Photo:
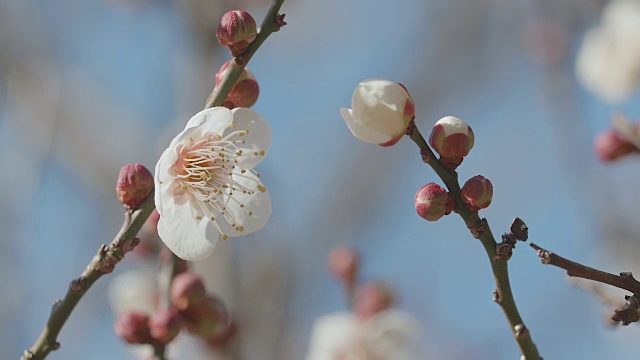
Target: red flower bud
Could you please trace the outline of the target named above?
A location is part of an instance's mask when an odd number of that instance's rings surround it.
[[[474,144],[474,134],[471,128],[464,121],[452,116],[446,116],[439,120],[433,127],[429,140],[430,146],[441,156],[441,160],[450,170],[454,170],[462,161],[464,157],[468,155]]]
[[[616,160],[624,156],[639,150],[631,143],[620,137],[616,131],[612,129],[610,129],[597,135],[594,141],[594,150],[597,157],[602,161],[608,162]]]
[[[171,303],[177,310],[184,310],[200,303],[206,298],[206,292],[204,284],[199,276],[190,272],[185,272],[175,276],[172,282],[170,295]]]
[[[128,311],[121,314],[116,321],[114,328],[116,334],[130,344],[147,344],[152,342],[153,340],[150,333],[149,318],[146,314],[140,312]]]
[[[434,183],[429,183],[418,190],[414,198],[414,206],[419,216],[428,221],[435,221],[444,216],[446,212],[452,210],[451,203],[447,207],[448,199],[448,195],[445,189]]]
[[[467,180],[461,190],[461,196],[462,200],[470,210],[475,211],[486,208],[489,206],[492,200],[493,192],[493,187],[491,182],[483,176],[479,175]]]
[[[354,307],[353,311],[360,319],[368,319],[379,312],[388,308],[393,304],[393,293],[390,288],[381,283],[373,282],[369,282],[359,287],[355,295]]]
[[[178,312],[174,309],[165,309],[158,312],[151,317],[149,321],[150,331],[151,336],[161,344],[167,344],[173,340],[178,335],[183,324]]]
[[[130,164],[125,166],[120,170],[117,181],[116,192],[118,199],[125,205],[132,209],[137,209],[147,197],[154,190],[154,180],[153,176],[143,165],[137,164]]]
[[[359,260],[358,255],[353,248],[344,245],[335,247],[329,254],[328,265],[329,272],[334,276],[344,282],[347,287],[353,286],[357,275],[359,264]]]
[[[257,29],[255,20],[248,12],[241,10],[234,10],[224,14],[218,27],[216,35],[220,44],[228,47],[231,53],[234,57],[243,53],[250,43],[254,41],[257,35]]]

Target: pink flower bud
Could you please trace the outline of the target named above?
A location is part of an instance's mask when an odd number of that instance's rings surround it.
[[[223,106],[232,109],[239,107],[252,107],[256,102],[259,95],[259,85],[251,71],[245,67],[224,101]],[[229,67],[231,60],[229,60],[222,65],[216,74],[216,88],[220,85],[226,74],[230,71]]]
[[[448,199],[448,195],[445,189],[434,183],[429,183],[418,190],[414,199],[414,206],[419,216],[428,221],[436,221],[445,215],[446,212],[452,210],[451,203],[447,207]]]
[[[153,340],[150,333],[149,318],[146,314],[140,312],[128,311],[121,314],[116,321],[114,328],[116,334],[130,344],[147,344],[152,342]]]
[[[486,208],[489,206],[492,200],[493,192],[493,187],[491,182],[483,176],[479,175],[467,180],[461,190],[461,196],[462,200],[470,210],[475,211]]]
[[[334,276],[344,282],[347,287],[353,286],[357,275],[359,264],[359,260],[358,255],[353,248],[344,245],[335,247],[329,254],[328,265],[329,272]]]
[[[187,272],[176,275],[172,282],[170,295],[171,303],[177,310],[185,310],[200,303],[206,299],[206,292],[204,284],[199,276],[190,272]]]
[[[429,143],[434,150],[441,156],[441,160],[450,170],[454,170],[462,161],[463,158],[468,155],[474,144],[474,134],[471,128],[464,121],[452,116],[446,116],[439,120],[434,126],[429,139]]]
[[[149,321],[150,331],[151,336],[158,342],[162,344],[167,344],[173,340],[178,334],[183,324],[182,320],[176,309],[165,309],[158,312],[151,317]]]
[[[117,181],[116,190],[117,197],[123,204],[132,209],[137,209],[140,205],[154,189],[154,180],[153,176],[143,165],[137,164],[130,164],[125,166],[120,170]]]
[[[210,296],[202,301],[189,307],[184,311],[181,314],[185,320],[185,326],[189,332],[206,340],[218,337],[224,335],[228,329],[230,317],[226,308],[220,299]]]
[[[247,108],[253,106],[257,101],[259,94],[259,87],[258,82],[252,79],[245,79],[235,84],[229,93],[225,101],[229,101],[233,104],[233,108],[239,107],[243,107]]]
[[[234,10],[224,14],[218,27],[216,35],[220,44],[228,47],[233,56],[237,56],[243,53],[249,45],[249,44],[255,40],[257,33],[256,23],[253,17],[248,12],[241,10]]]
[[[596,155],[601,161],[608,162],[616,160],[624,156],[634,152],[639,151],[633,144],[621,138],[615,130],[610,129],[597,135],[594,141],[594,150]]]
[[[355,295],[354,307],[353,310],[356,315],[363,320],[371,317],[379,312],[388,308],[393,304],[393,293],[390,288],[381,283],[373,282],[369,282],[359,287]]]

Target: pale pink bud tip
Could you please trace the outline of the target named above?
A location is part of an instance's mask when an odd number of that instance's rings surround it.
[[[486,208],[489,206],[492,200],[493,192],[493,187],[491,182],[483,176],[479,175],[467,180],[461,190],[461,196],[462,200],[470,210],[475,211]]]
[[[184,310],[200,303],[206,298],[206,292],[204,284],[199,276],[190,272],[186,272],[178,275],[172,280],[170,296],[172,305],[179,310]]]
[[[356,292],[353,311],[360,319],[367,319],[391,306],[394,300],[393,293],[390,288],[381,283],[373,282],[369,282],[359,287]]]
[[[117,198],[125,205],[132,209],[137,209],[140,205],[154,189],[154,179],[152,174],[143,165],[137,164],[130,164],[123,167],[119,173],[116,186],[116,190]]]
[[[459,165],[464,157],[468,155],[474,144],[474,134],[470,126],[463,121],[453,116],[447,116],[437,121],[433,128],[429,139],[429,143],[434,150],[444,159],[452,159],[445,162]]]
[[[133,311],[129,311],[121,314],[116,321],[114,328],[116,334],[130,344],[144,344],[151,343],[153,340],[150,333],[149,318],[146,314]]]
[[[594,141],[594,150],[597,157],[602,161],[608,162],[616,160],[635,151],[638,151],[634,145],[620,137],[615,130],[611,129],[599,134],[598,134]]]
[[[329,254],[328,265],[329,272],[334,276],[344,282],[348,286],[352,286],[354,283],[357,275],[359,264],[359,260],[358,255],[353,248],[344,245],[335,247]]]
[[[419,216],[428,221],[436,221],[452,210],[452,204],[448,204],[448,195],[445,189],[434,183],[429,183],[418,190],[414,199],[414,206]]]
[[[217,30],[216,35],[220,44],[228,47],[234,57],[243,53],[250,43],[254,41],[257,35],[257,29],[255,20],[248,12],[241,10],[234,10],[224,14]]]
[[[149,321],[150,331],[151,336],[158,342],[162,344],[167,344],[173,340],[179,333],[183,323],[178,313],[175,309],[166,309],[160,311],[152,316]]]

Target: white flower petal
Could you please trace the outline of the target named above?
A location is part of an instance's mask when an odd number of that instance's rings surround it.
[[[352,114],[355,120],[370,127],[381,133],[387,134],[390,139],[399,135],[405,131],[406,125],[404,117],[404,106],[409,97],[408,93],[398,84],[388,80],[380,79],[370,79],[360,83],[354,92],[352,99]]]
[[[201,134],[211,132],[220,135],[224,132],[225,129],[231,125],[232,119],[231,111],[224,107],[212,107],[214,108],[209,108],[202,111],[193,116],[188,122],[185,129],[200,127]]]
[[[199,213],[193,211],[191,202],[186,202],[180,205],[175,204],[166,210],[164,215],[161,215],[158,225],[158,234],[167,247],[177,256],[184,260],[193,261],[203,259],[210,255],[219,238],[219,234],[209,219],[205,218],[197,220],[193,217]]]
[[[377,131],[372,128],[358,122],[354,118],[351,109],[341,108],[340,111],[341,115],[354,136],[359,139],[368,143],[377,144],[382,144],[387,142],[393,139],[388,135]]]
[[[157,211],[160,215],[164,214],[166,210],[174,204],[174,197],[170,189],[172,185],[174,177],[170,172],[171,166],[174,164],[178,157],[175,149],[170,147],[164,151],[156,165],[154,178],[155,186],[155,191],[154,198]]]
[[[236,108],[231,111],[233,116],[233,124],[237,126],[232,130],[240,131],[249,129],[249,133],[241,138],[246,142],[237,144],[238,149],[243,151],[240,158],[242,163],[242,167],[246,169],[251,169],[261,162],[268,152],[271,144],[271,132],[268,124],[262,116],[254,110],[247,108]]]
[[[319,318],[314,323],[310,339],[309,349],[306,360],[332,360],[339,356],[342,349],[349,344],[357,333],[359,325],[358,319],[351,313],[342,312],[344,313],[338,313],[326,315]]]
[[[232,196],[225,194],[223,198],[227,212],[233,222],[231,224],[219,217],[217,220],[218,225],[224,234],[233,237],[245,236],[260,229],[266,225],[271,214],[272,208],[269,194],[266,190],[262,192],[257,189],[258,185],[262,186],[260,179],[255,175],[249,171],[244,174],[234,173],[233,180],[243,186],[253,191],[253,194],[246,194],[239,190],[234,191]],[[240,226],[242,231],[238,230]]]

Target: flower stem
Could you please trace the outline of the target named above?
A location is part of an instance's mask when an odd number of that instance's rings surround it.
[[[467,209],[462,202],[460,195],[460,186],[458,180],[457,173],[448,171],[436,157],[419,131],[412,122],[409,127],[408,133],[411,138],[418,146],[424,162],[431,166],[432,168],[445,184],[456,201],[456,211],[462,218],[474,236],[480,240],[490,261],[496,285],[496,289],[494,293],[494,301],[500,305],[510,325],[513,334],[523,356],[528,360],[541,360],[537,348],[519,313],[511,289],[509,278],[507,259],[496,259],[496,241],[485,218],[481,220],[477,212],[473,212]]]
[[[72,282],[64,298],[54,303],[50,316],[40,336],[29,349],[24,351],[21,360],[36,360],[45,359],[50,352],[60,347],[57,338],[62,328],[78,303],[93,284],[103,275],[112,271],[115,266],[122,258],[126,252],[132,250],[137,244],[135,237],[147,219],[155,208],[153,190],[142,205],[133,212],[127,211],[123,225],[111,244],[102,246],[80,277]],[[279,10],[285,0],[274,0],[263,21],[260,32],[244,53],[231,62],[231,69],[222,81],[219,87],[215,89],[210,101],[205,108],[221,105],[238,78],[247,63],[270,34],[280,29],[284,24],[282,16],[278,15]],[[164,348],[160,353],[164,357]]]

